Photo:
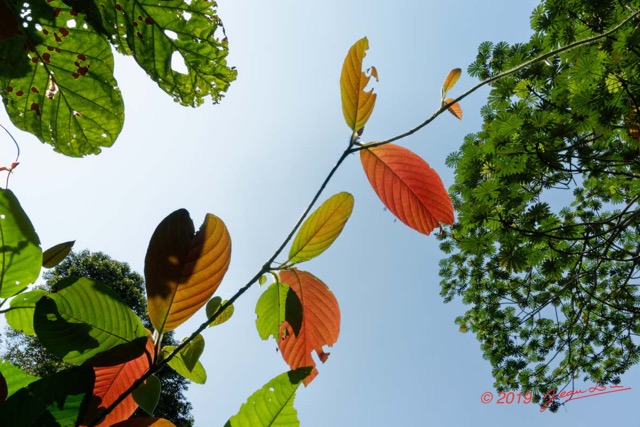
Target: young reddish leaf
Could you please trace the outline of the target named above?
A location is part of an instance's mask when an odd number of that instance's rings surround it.
[[[362,129],[369,118],[373,110],[376,98],[376,94],[373,93],[373,88],[369,91],[364,90],[368,84],[372,75],[377,80],[377,71],[374,66],[369,70],[371,74],[367,75],[362,69],[362,62],[368,48],[368,39],[365,37],[355,43],[350,49],[344,61],[341,74],[340,82],[343,114],[348,125],[355,133]]]
[[[445,79],[441,91],[442,97],[443,99],[448,91],[454,87],[461,75],[461,68],[456,68],[451,70]]]
[[[279,349],[284,359],[292,370],[307,366],[312,366],[313,370],[309,376],[305,378],[304,384],[308,385],[318,373],[315,367],[315,362],[312,357],[313,350],[324,364],[330,354],[324,352],[323,346],[331,346],[337,341],[340,330],[340,312],[338,303],[334,295],[324,283],[308,272],[293,269],[280,271],[280,281],[290,287],[299,298],[302,308],[302,320],[298,332],[286,319],[280,327]]]
[[[352,195],[345,192],[341,192],[329,198],[314,212],[309,216],[300,229],[297,234],[290,250],[288,262],[295,263],[306,261],[318,256],[328,248],[340,234],[351,214],[353,209],[354,200]]]
[[[375,191],[383,203],[397,218],[410,227],[427,235],[441,223],[452,224],[454,220],[453,208],[448,194],[438,174],[420,157],[406,148],[391,144],[360,150],[360,154],[363,167],[369,181]]]
[[[149,369],[153,362],[154,346],[153,341],[149,338],[147,342],[146,351],[140,356],[125,363],[113,366],[102,366],[94,367],[95,379],[92,398],[89,402],[83,421],[83,426],[97,419],[104,411],[110,405],[139,378]],[[138,407],[132,395],[129,395],[96,425],[106,427],[129,418]]]
[[[461,121],[462,119],[462,110],[458,103],[456,102],[455,102],[448,107],[448,111]],[[452,98],[448,98],[443,101],[445,105],[453,101],[453,99]]]
[[[222,220],[211,214],[207,214],[204,222],[199,231],[194,235],[194,225],[187,211],[182,209],[172,213],[159,224],[151,239],[145,260],[145,272],[148,308],[150,319],[155,329],[161,332],[173,330],[189,318],[209,300],[222,281],[230,262],[231,240],[226,227]]]
[[[131,419],[114,424],[112,427],[177,427],[173,423],[165,419],[152,417],[137,417]]]

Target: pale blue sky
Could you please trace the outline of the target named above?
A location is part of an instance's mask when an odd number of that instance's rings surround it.
[[[378,140],[396,135],[418,124],[438,107],[440,86],[450,68],[468,68],[482,40],[517,42],[528,40],[530,12],[538,2],[531,0],[363,2],[233,1],[220,0],[219,8],[230,42],[230,63],[238,68],[238,78],[220,105],[193,109],[180,107],[145,78],[130,59],[117,57],[116,74],[125,99],[126,123],[118,142],[98,157],[71,160],[56,154],[26,134],[13,130],[22,147],[21,163],[10,183],[33,222],[45,247],[76,238],[78,249],[101,250],[141,272],[147,243],[158,222],[173,210],[187,207],[198,228],[207,211],[225,220],[233,240],[232,264],[218,295],[227,298],[260,268],[282,241],[348,142],[349,132],[341,113],[338,81],[342,62],[350,45],[365,35],[371,44],[365,62],[378,68],[377,104],[362,141]],[[355,155],[338,172],[321,200],[343,190],[355,195],[355,210],[341,237],[325,255],[302,266],[329,284],[343,310],[341,336],[313,384],[299,392],[296,403],[302,426],[403,426],[584,425],[625,419],[637,390],[572,402],[558,414],[540,414],[536,405],[482,405],[479,396],[492,388],[491,370],[472,334],[461,334],[452,320],[464,311],[460,303],[443,304],[439,292],[438,262],[441,257],[435,236],[423,236],[394,221],[369,186]],[[255,329],[255,304],[262,290],[255,288],[240,299],[231,322],[205,332],[206,348],[202,361],[208,373],[207,385],[192,385],[189,393],[198,427],[223,425],[253,391],[287,368],[273,341],[262,342]],[[452,172],[444,167],[445,156],[457,148],[465,135],[480,127],[479,111],[488,93],[481,90],[463,102],[463,122],[446,113],[426,129],[400,143],[421,155],[440,173],[446,186],[452,185]],[[177,331],[178,337],[186,336],[205,316],[201,313]],[[452,95],[460,93],[476,82],[464,73]],[[639,384],[636,368],[622,380],[629,388]],[[3,110],[0,122],[8,123]]]

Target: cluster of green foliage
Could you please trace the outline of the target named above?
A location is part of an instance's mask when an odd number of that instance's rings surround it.
[[[448,257],[441,262],[442,294],[447,302],[459,296],[471,308],[456,320],[462,332],[475,332],[486,358],[492,365],[497,390],[532,391],[537,402],[550,390],[565,387],[577,378],[604,383],[619,383],[621,375],[640,360],[640,295],[637,291],[640,259],[640,34],[636,19],[607,34],[640,8],[639,1],[597,0],[546,0],[533,11],[531,22],[534,33],[526,44],[481,43],[476,61],[467,70],[484,81],[560,45],[595,37],[594,41],[550,57],[493,82],[487,105],[481,111],[484,123],[479,133],[467,135],[461,147],[447,158],[448,166],[455,168],[455,183],[450,190],[458,219],[440,246]],[[550,408],[556,410],[561,402],[556,400]]]
[[[39,286],[34,289],[50,292],[56,282],[69,277],[86,277],[106,284],[116,293],[118,297],[140,317],[146,328],[151,328],[146,307],[144,281],[140,275],[132,270],[128,264],[116,261],[101,252],[92,253],[86,250],[77,253],[72,252],[59,264],[44,274],[46,281],[44,286]],[[48,376],[72,367],[58,358],[44,347],[36,337],[11,328],[6,328],[4,347],[0,351],[0,358],[15,365],[29,375],[40,377]],[[161,391],[155,414],[172,422],[179,427],[190,427],[194,425],[194,419],[190,414],[192,407],[184,395],[189,381],[168,367],[156,373],[161,385]],[[174,346],[178,344],[171,332],[163,336],[163,345]],[[139,408],[131,417],[146,417],[146,412]]]

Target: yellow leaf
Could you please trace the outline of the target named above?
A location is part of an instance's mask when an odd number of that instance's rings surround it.
[[[348,125],[354,132],[360,131],[364,126],[370,117],[374,107],[376,96],[373,92],[373,89],[365,91],[372,75],[376,80],[378,79],[377,70],[373,66],[369,71],[368,75],[362,69],[362,63],[368,48],[368,39],[365,37],[355,43],[350,49],[344,61],[340,81],[343,114]]]
[[[160,332],[171,331],[188,319],[209,300],[222,281],[230,262],[231,246],[230,236],[222,220],[211,214],[207,214],[204,223],[196,234],[194,226],[187,210],[181,209],[171,214],[158,225],[150,241],[145,260],[145,273],[148,309],[151,322],[156,330]]]
[[[461,70],[460,68],[456,68],[452,70],[451,70],[445,79],[444,83],[441,90],[442,96],[443,99],[444,97],[449,90],[453,88],[453,87],[461,76]]]
[[[457,118],[461,120],[462,120],[462,114],[463,116],[462,110],[460,106],[457,102],[455,102],[448,107],[448,111],[452,114]],[[444,102],[445,105],[453,101],[453,99],[451,98],[447,98]]]
[[[336,239],[339,235],[344,227],[352,212],[354,203],[354,199],[352,195],[346,192],[342,192],[333,196],[324,202],[313,214],[309,216],[300,229],[293,242],[289,255],[289,262],[293,263],[297,263],[309,260],[316,257],[326,250]]]

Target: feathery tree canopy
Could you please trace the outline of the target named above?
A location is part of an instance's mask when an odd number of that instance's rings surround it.
[[[455,320],[463,332],[472,331],[480,342],[484,356],[492,365],[497,390],[532,391],[537,402],[551,389],[563,389],[575,379],[614,384],[640,357],[637,335],[640,331],[640,298],[638,294],[640,211],[640,30],[635,19],[603,39],[549,58],[493,83],[487,105],[482,108],[483,126],[478,133],[467,135],[460,149],[449,156],[446,163],[455,169],[455,183],[450,189],[458,219],[440,246],[448,257],[441,262],[441,293],[447,303],[457,297],[471,308]],[[527,44],[481,43],[476,61],[469,66],[468,73],[484,80],[544,52],[610,31],[640,7],[639,1],[587,0],[546,0],[532,12],[531,22],[534,33]],[[550,409],[557,409],[562,402],[555,400]]]

